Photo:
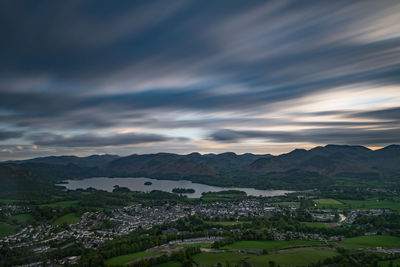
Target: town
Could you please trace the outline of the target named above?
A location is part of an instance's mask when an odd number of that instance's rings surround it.
[[[108,211],[87,211],[82,214],[77,222],[63,225],[54,225],[47,223],[25,226],[16,233],[0,238],[0,248],[6,247],[11,250],[20,248],[31,249],[37,255],[54,251],[67,249],[77,243],[88,249],[95,249],[104,243],[129,234],[139,229],[144,230],[150,230],[156,226],[167,226],[162,232],[163,235],[176,235],[177,239],[169,241],[166,245],[173,247],[188,244],[211,244],[222,242],[227,235],[226,230],[231,234],[242,234],[254,228],[251,222],[254,218],[264,218],[274,216],[280,216],[309,218],[310,224],[317,223],[325,225],[327,229],[339,229],[344,226],[352,226],[352,229],[360,229],[363,225],[357,225],[357,219],[365,216],[370,217],[386,215],[393,212],[389,209],[355,209],[351,210],[333,209],[317,209],[315,204],[309,208],[301,208],[298,202],[277,203],[266,198],[257,198],[253,197],[232,201],[216,201],[193,204],[183,203],[166,203],[162,205],[150,205],[145,202],[118,208]],[[316,241],[328,244],[345,239],[345,233],[340,231],[326,231],[318,232],[303,228],[299,230],[293,229],[283,229],[279,227],[265,228],[264,232],[273,240],[299,240]],[[184,220],[191,217],[198,217],[210,224],[206,228],[207,235],[194,238],[190,236],[190,231],[169,226],[179,220]],[[12,216],[30,211],[30,207],[14,204],[2,206],[0,211],[2,217]],[[76,255],[70,255],[54,261],[60,263],[64,262],[75,263],[81,258]],[[363,235],[378,235],[377,231],[366,229]],[[43,263],[39,261],[37,267]],[[226,223],[219,223],[221,220]]]

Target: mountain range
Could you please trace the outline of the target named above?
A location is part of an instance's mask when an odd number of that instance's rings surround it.
[[[385,181],[389,179],[400,179],[400,145],[391,145],[381,149],[374,150],[361,146],[333,145],[325,145],[308,150],[296,149],[289,153],[273,156],[269,154],[261,155],[247,153],[240,155],[230,152],[219,154],[205,154],[193,153],[186,155],[163,153],[139,155],[135,154],[123,157],[115,155],[94,155],[87,157],[65,156],[58,156],[44,157],[18,161],[8,161],[0,164],[0,176],[3,183],[22,180],[35,181],[49,181],[54,182],[69,178],[78,178],[102,176],[115,177],[146,177],[162,179],[185,179],[209,184],[227,186],[244,186],[262,188],[299,188],[306,189],[324,186],[337,177],[344,177],[353,179],[357,181]]]

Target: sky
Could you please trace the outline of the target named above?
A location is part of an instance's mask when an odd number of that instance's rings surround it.
[[[189,1],[185,0],[163,1],[25,1],[5,0],[0,3],[0,134],[0,160],[19,159],[51,155],[138,154],[165,152],[184,154],[196,151],[202,153],[216,153],[231,151],[238,153],[277,154],[288,152],[296,148],[308,148],[328,144],[362,145],[375,149],[400,142],[400,1],[234,1]]]

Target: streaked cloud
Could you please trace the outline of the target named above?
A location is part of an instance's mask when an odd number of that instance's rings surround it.
[[[0,45],[0,123],[0,157],[9,159],[11,153],[20,158],[37,155],[71,153],[85,154],[106,152],[123,154],[165,151],[185,153],[196,150],[201,152],[242,151],[262,153],[279,153],[295,148],[330,143],[366,145],[376,147],[399,142],[400,72],[400,27],[398,21],[400,3],[396,1],[323,2],[319,1],[221,1],[210,3],[182,0],[171,3],[163,1],[73,2],[55,3],[49,0],[38,3],[7,1],[0,2],[0,33],[8,38]]]
[[[23,136],[23,133],[18,131],[9,131],[1,129],[0,130],[0,141],[2,141],[10,139],[18,138]]]
[[[270,142],[287,143],[304,143],[343,144],[350,144],[352,145],[360,143],[367,145],[382,145],[398,142],[398,138],[400,134],[400,129],[390,129],[386,130],[372,129],[344,128],[316,128],[312,129],[300,130],[295,132],[283,131],[237,131],[226,129],[218,130],[210,135],[210,139],[219,142],[238,142],[251,139],[259,139]]]
[[[163,142],[174,139],[169,137],[161,135],[155,134],[134,133],[118,134],[103,136],[92,134],[84,134],[69,136],[58,135],[54,134],[43,133],[41,134],[35,134],[29,137],[33,142],[36,147],[38,146],[71,147],[99,147],[110,146],[133,145],[146,143]]]

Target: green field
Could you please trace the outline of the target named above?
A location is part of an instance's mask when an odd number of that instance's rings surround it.
[[[164,263],[160,264],[154,266],[156,267],[181,267],[182,265],[181,263],[177,262],[166,262],[168,263]]]
[[[128,254],[115,257],[108,259],[105,262],[106,265],[120,265],[129,263],[129,262],[140,258],[158,255],[161,255],[161,253],[157,252],[138,252],[136,253]]]
[[[207,221],[207,223],[215,225],[227,226],[240,225],[246,223],[250,223],[247,221]]]
[[[71,224],[76,223],[80,221],[80,218],[78,217],[73,213],[69,213],[55,220],[52,224],[55,225],[59,225],[64,223],[69,224]]]
[[[394,210],[400,210],[400,202],[383,201],[377,200],[364,200],[366,201],[358,200],[341,200],[345,205],[347,208],[352,209],[381,209],[386,208]]]
[[[380,261],[379,264],[380,267],[389,267],[390,265],[390,260],[386,260],[388,261]],[[392,263],[393,265],[391,266],[400,266],[400,259],[394,259],[393,261],[392,259]]]
[[[254,266],[264,266],[271,261],[274,261],[281,266],[304,266],[312,264],[329,257],[333,257],[339,254],[337,252],[329,251],[303,251],[299,252],[294,252],[279,254],[275,254],[259,256],[254,256],[248,261],[254,264]]]
[[[340,205],[344,203],[338,201],[334,199],[317,199],[313,201],[318,205]]]
[[[46,207],[57,208],[61,208],[74,207],[78,205],[78,201],[76,200],[72,200],[74,201],[63,201],[40,205],[40,207]]]
[[[20,215],[15,215],[10,217],[11,221],[15,221],[14,220],[19,224],[24,224],[22,225],[30,224],[35,221],[35,220],[31,214],[18,214]]]
[[[380,235],[382,236],[362,236],[351,238],[345,239],[339,243],[339,246],[342,246],[348,249],[367,248],[383,247],[386,248],[396,248],[394,247],[400,248],[400,238],[392,236],[386,236]]]
[[[0,237],[8,236],[9,235],[13,233],[14,233],[17,228],[16,226],[11,225],[1,222],[0,223]]]
[[[242,260],[246,261],[255,267],[268,266],[269,262],[273,261],[282,266],[300,266],[309,265],[323,259],[337,255],[339,254],[335,252],[327,251],[310,250],[308,251],[301,251],[278,254],[260,255],[260,256],[252,254],[240,254],[231,252],[223,253],[201,253],[193,257],[195,262],[200,265],[212,266],[220,263],[225,266],[228,261],[231,266],[238,263]]]
[[[276,250],[289,248],[300,247],[317,247],[326,246],[326,244],[322,242],[317,241],[299,240],[291,240],[287,241],[239,241],[227,246],[223,247],[223,249],[255,249],[264,250],[262,249],[271,250]]]
[[[247,256],[249,255],[240,254],[232,252],[220,253],[205,253],[203,252],[201,253],[193,256],[193,260],[198,264],[201,265],[212,266],[218,263],[222,263],[224,266],[226,262],[235,263],[239,262],[241,259],[249,257]]]
[[[319,208],[326,208],[349,209],[381,209],[385,208],[395,210],[400,210],[400,201],[396,202],[397,201],[381,201],[376,199],[364,200],[345,200],[325,199],[318,199],[313,201],[318,205]]]

